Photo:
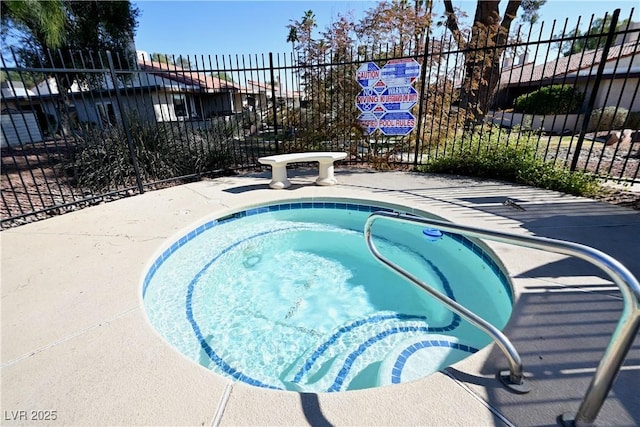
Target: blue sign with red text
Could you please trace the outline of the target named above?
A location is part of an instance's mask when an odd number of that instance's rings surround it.
[[[402,112],[390,112],[383,115],[379,121],[379,129],[386,135],[407,135],[414,129],[416,122],[415,117],[409,112],[404,111]]]
[[[360,85],[364,88],[368,88],[373,86],[380,78],[380,69],[376,64],[372,62],[368,62],[361,65],[357,70],[356,74],[356,78]]]
[[[373,110],[379,102],[379,98],[378,94],[371,89],[365,88],[357,95],[356,100],[356,105],[359,110],[363,112],[368,112]]]
[[[368,135],[372,133],[378,128],[378,117],[371,113],[362,113],[357,119]]]
[[[381,68],[373,62],[364,63],[357,69],[356,76],[357,81],[363,88],[356,97],[356,106],[362,112],[357,119],[365,132],[370,134],[379,129],[384,135],[393,136],[402,136],[407,135],[415,128],[416,118],[409,112],[419,101],[419,95],[412,85],[419,78],[421,71],[421,65],[415,60],[411,58],[390,60]]]
[[[418,93],[412,86],[404,86],[394,87],[396,86],[387,88],[378,98],[381,105],[388,111],[408,111],[418,102]]]

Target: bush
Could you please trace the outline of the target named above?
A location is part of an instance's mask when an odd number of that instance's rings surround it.
[[[136,117],[128,117],[134,153],[144,182],[151,182],[221,170],[229,167],[232,163],[232,155],[228,142],[236,129],[230,124],[222,123],[207,129],[194,129],[183,123],[166,125],[146,122]],[[136,174],[126,135],[122,127],[115,127],[105,131],[87,126],[82,130],[83,138],[65,162],[65,169],[72,174],[77,186],[95,192],[111,191],[136,185]]]
[[[640,111],[637,111],[633,112],[629,112],[627,119],[627,121],[626,128],[635,129],[640,129]]]
[[[549,114],[568,114],[578,112],[581,107],[585,95],[578,91],[574,87],[559,85],[545,86],[531,93],[522,95],[516,98],[514,102],[514,110],[517,112],[542,115]]]
[[[518,145],[501,142],[495,137],[490,137],[488,141],[478,143],[478,140],[471,139],[464,142],[461,149],[442,157],[437,158],[418,168],[420,172],[447,173],[502,180],[582,196],[590,197],[599,193],[601,188],[594,176],[580,172],[574,172],[537,157],[535,143]]]
[[[613,106],[608,106],[604,108],[593,110],[589,121],[588,130],[589,132],[596,131],[603,131],[615,129],[621,129],[625,124],[625,122],[629,113],[627,109]]]

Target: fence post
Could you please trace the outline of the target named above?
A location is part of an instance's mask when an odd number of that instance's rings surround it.
[[[275,89],[275,78],[274,74],[273,53],[269,51],[269,63],[271,84],[272,106],[274,121],[274,134],[276,146],[276,153],[280,153],[280,144],[277,137],[278,128],[277,115],[277,103]]]
[[[585,138],[593,108],[601,81],[609,51],[613,41],[613,37],[615,32],[620,12],[620,9],[615,9],[613,13],[607,37],[605,43],[592,90],[589,99],[582,125],[580,134],[578,139],[570,168],[570,171],[575,171],[577,166],[584,139]]]
[[[426,76],[426,68],[428,54],[429,40],[429,35],[427,34],[425,38],[425,45],[423,57],[423,61],[421,69],[421,77],[420,75],[421,83],[420,88],[419,97],[418,120],[417,125],[416,144],[414,156],[414,164],[413,166],[416,170],[418,163],[418,159],[420,142],[422,133],[423,117],[423,95],[425,94]]]
[[[139,168],[137,157],[134,149],[133,142],[128,121],[126,117],[120,92],[118,87],[116,74],[112,56],[110,51],[106,51],[106,54],[112,81],[118,106],[118,110],[120,115],[127,140],[130,153],[135,173],[138,190],[140,194],[144,193],[144,189]]]

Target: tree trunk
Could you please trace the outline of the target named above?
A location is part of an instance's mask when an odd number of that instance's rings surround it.
[[[460,107],[464,109],[467,113],[468,122],[476,122],[485,116],[492,103],[496,88],[500,78],[501,66],[500,61],[505,48],[487,48],[483,45],[478,45],[479,50],[471,50],[466,53],[464,63],[464,79],[460,91]]]
[[[470,41],[466,40],[459,28],[455,13],[451,1],[444,0],[447,19],[446,24],[459,48],[464,51],[464,79],[460,88],[460,107],[464,109],[466,113],[465,125],[471,125],[481,120],[486,114],[492,103],[495,90],[499,82],[501,69],[500,61],[512,22],[522,1],[510,0],[505,11],[505,16],[501,19],[498,8],[499,0],[478,1]]]

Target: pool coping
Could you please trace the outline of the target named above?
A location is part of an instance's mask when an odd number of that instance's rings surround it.
[[[334,187],[315,187],[312,175],[301,170],[291,173],[293,186],[286,190],[270,190],[266,173],[208,180],[157,191],[0,232],[2,247],[2,411],[5,425],[31,425],[35,420],[18,419],[24,411],[56,411],[56,419],[42,424],[93,425],[290,425],[294,424],[391,425],[529,425],[552,424],[559,413],[576,409],[590,376],[571,377],[550,366],[548,375],[536,365],[538,356],[552,360],[558,351],[569,354],[580,346],[569,337],[547,349],[540,339],[538,353],[524,353],[524,367],[536,367],[532,394],[522,397],[506,392],[495,383],[495,368],[507,363],[491,345],[446,371],[415,382],[368,390],[328,394],[303,394],[262,389],[230,381],[198,367],[164,343],[147,322],[141,307],[141,285],[145,267],[164,242],[208,217],[253,203],[291,198],[340,197],[410,205],[457,222],[509,232],[532,233],[524,226],[554,215],[567,221],[555,226],[545,226],[543,231],[569,234],[577,240],[606,229],[608,243],[618,244],[622,258],[640,231],[639,213],[585,199],[497,182],[396,172],[376,173],[369,171],[342,169],[335,172],[340,184]],[[593,292],[593,285],[608,289],[607,281],[593,277],[589,270],[563,279],[527,277],[524,273],[563,261],[559,256],[526,253],[500,244],[488,244],[508,268],[518,298],[529,299],[531,282],[539,290],[553,292],[560,287],[576,289],[586,276],[590,285],[579,291],[600,304],[618,304],[615,291]],[[636,369],[623,370],[599,418],[606,424],[627,425],[640,419],[640,409],[625,397]],[[523,321],[543,335],[546,329],[532,321],[538,318],[521,307],[506,331],[518,336]],[[527,211],[517,211],[500,203],[477,203],[517,194]],[[564,401],[542,397],[564,395]],[[578,359],[578,367],[590,363]],[[635,356],[628,366],[638,365]],[[577,326],[566,327],[567,335]],[[571,218],[574,211],[586,212]]]

